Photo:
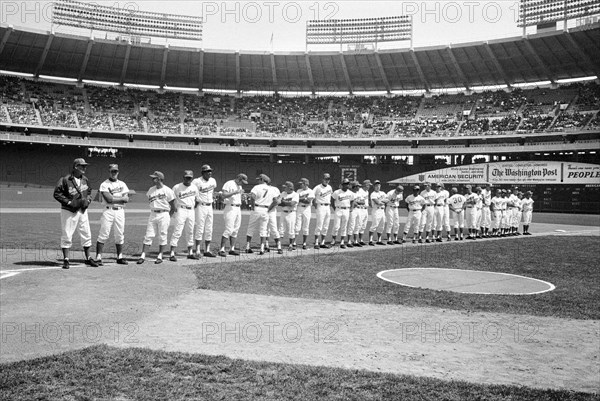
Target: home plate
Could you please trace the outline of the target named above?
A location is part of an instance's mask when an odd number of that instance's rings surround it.
[[[555,286],[548,282],[533,278],[506,273],[440,268],[407,268],[382,271],[376,275],[383,280],[404,286],[423,289],[430,289],[440,291],[448,291],[469,294],[529,295],[538,294],[554,290]]]

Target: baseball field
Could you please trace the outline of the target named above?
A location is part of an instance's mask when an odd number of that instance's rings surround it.
[[[92,268],[84,265],[76,237],[71,270],[61,270],[59,207],[50,195],[28,196],[26,189],[0,190],[0,299],[1,343],[0,396],[4,399],[106,399],[129,400],[197,399],[516,400],[599,400],[600,387],[600,324],[599,215],[533,214],[532,236],[442,243],[296,251],[187,261],[182,240],[177,262],[135,264],[149,215],[144,203],[132,203],[126,213],[125,250],[129,266],[116,265],[113,240],[106,244],[105,267]],[[101,210],[98,204],[89,209],[93,240],[97,238]],[[216,212],[213,240],[218,242],[223,229],[221,212]],[[239,243],[243,246],[248,214],[244,212]],[[399,284],[379,277],[383,271],[391,271]]]

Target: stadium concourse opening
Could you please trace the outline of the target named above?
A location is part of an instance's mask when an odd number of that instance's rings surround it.
[[[554,290],[555,286],[548,282],[533,278],[512,274],[495,272],[439,268],[406,268],[382,271],[377,276],[382,279],[393,283],[409,287],[442,291],[449,291],[467,294],[500,295],[534,295]]]

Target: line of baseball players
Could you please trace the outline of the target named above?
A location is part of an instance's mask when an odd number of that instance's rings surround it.
[[[320,184],[311,189],[309,180],[303,177],[298,183],[299,189],[289,180],[282,186],[283,191],[272,185],[269,177],[263,173],[256,177],[257,183],[248,194],[254,206],[250,216],[246,236],[245,253],[254,253],[251,244],[252,238],[258,229],[260,240],[260,255],[269,252],[269,237],[274,236],[278,253],[283,253],[281,240],[287,238],[289,251],[297,249],[296,239],[302,234],[302,250],[308,247],[309,227],[314,209],[316,219],[313,248],[328,248],[339,243],[340,248],[400,244],[406,242],[409,232],[413,232],[413,242],[442,242],[442,231],[450,241],[453,227],[455,240],[463,240],[465,224],[468,231],[467,239],[484,238],[494,236],[518,235],[519,223],[523,222],[524,235],[529,235],[528,231],[533,207],[532,193],[497,189],[493,198],[489,183],[484,188],[467,186],[465,195],[459,194],[457,188],[452,188],[449,194],[439,182],[433,191],[429,183],[413,187],[413,193],[403,200],[404,187],[399,185],[387,193],[381,190],[381,182],[342,180],[340,188],[334,191],[330,185],[331,175],[325,172]],[[159,252],[154,264],[162,263],[168,242],[167,233],[172,218],[174,227],[169,244],[169,260],[177,262],[176,251],[180,239],[186,231],[187,258],[192,259],[240,254],[236,243],[241,224],[241,207],[244,194],[243,185],[248,185],[248,177],[242,173],[225,183],[220,192],[216,192],[217,184],[209,165],[202,165],[200,177],[196,178],[191,170],[184,171],[182,182],[170,188],[164,184],[164,173],[157,171],[150,175],[154,185],[146,192],[150,213],[138,264],[145,263],[147,250],[158,235]],[[79,230],[87,264],[93,266],[102,265],[103,247],[113,228],[118,264],[128,264],[123,254],[125,216],[124,209],[129,200],[129,190],[126,184],[118,179],[119,169],[117,164],[109,165],[109,178],[102,183],[99,190],[101,203],[104,207],[96,247],[96,261],[88,255],[91,241],[87,208],[91,200],[91,189],[84,174],[87,163],[82,159],[75,159],[73,166],[73,172],[60,180],[55,190],[55,197],[62,205],[61,218],[62,228],[61,245],[64,256],[63,268],[69,268],[68,254],[73,233]],[[225,205],[223,213],[224,228],[218,253],[211,252],[213,225],[213,202],[218,195]],[[401,236],[399,212],[402,200],[409,214]],[[371,223],[366,240],[369,210],[371,208]],[[327,238],[332,217],[333,224],[329,244]]]

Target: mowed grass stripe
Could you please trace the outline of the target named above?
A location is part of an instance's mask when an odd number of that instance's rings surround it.
[[[475,384],[459,381],[450,381],[402,375],[383,374],[364,371],[285,364],[246,361],[218,356],[195,355],[138,349],[121,349],[100,345],[55,356],[3,365],[0,374],[0,390],[4,399],[17,400],[46,399],[130,399],[153,400],[200,399],[244,400],[264,399],[269,400],[402,400],[406,401],[441,400],[533,400],[537,401],[556,400],[598,400],[597,395],[567,391],[534,389],[526,387]]]
[[[396,304],[410,306],[442,308],[471,311],[481,311],[581,319],[600,319],[600,271],[597,267],[597,256],[600,245],[599,237],[533,237],[513,239],[400,247],[379,247],[370,251],[346,253],[342,250],[328,254],[315,253],[310,256],[291,258],[272,258],[267,256],[243,262],[211,265],[199,265],[192,268],[198,280],[198,288],[220,291],[381,304]],[[556,286],[556,290],[545,293],[525,296],[464,294],[407,287],[391,283],[378,278],[377,273],[383,270],[428,267],[500,272],[526,276],[549,282]]]

